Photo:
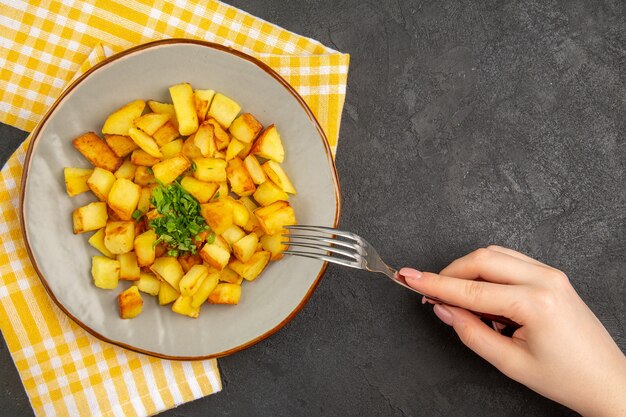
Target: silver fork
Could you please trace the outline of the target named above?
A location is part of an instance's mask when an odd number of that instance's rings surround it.
[[[282,253],[320,260],[345,266],[384,274],[397,284],[437,302],[449,304],[442,300],[423,294],[406,284],[403,278],[399,275],[397,270],[387,265],[381,258],[374,247],[364,239],[356,234],[327,227],[306,225],[285,226],[291,233],[283,234],[289,240],[281,243],[291,246],[290,248]],[[519,324],[505,317],[486,313],[472,312],[482,318],[514,328],[519,328]],[[290,231],[309,232],[304,234],[294,234]],[[304,248],[306,250],[292,250],[291,247]]]

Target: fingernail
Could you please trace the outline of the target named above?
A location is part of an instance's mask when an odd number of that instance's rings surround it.
[[[399,272],[400,275],[406,279],[412,280],[416,280],[422,277],[422,272],[419,271],[415,269],[409,268],[402,268]]]
[[[423,295],[421,302],[423,303],[421,304],[426,304],[427,302],[427,298],[424,296]]]
[[[453,324],[453,317],[451,312],[448,308],[441,304],[436,304],[433,309],[434,312],[439,319],[446,324],[450,326],[454,325]]]

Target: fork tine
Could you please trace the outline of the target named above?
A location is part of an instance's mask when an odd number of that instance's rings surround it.
[[[317,226],[307,225],[295,225],[293,226],[285,226],[286,229],[295,230],[313,231],[317,231],[324,232],[351,239],[358,241],[358,237],[352,233],[343,231],[328,227]]]
[[[293,251],[289,250],[282,253],[292,255],[310,258],[324,261],[337,264],[354,268],[360,268],[359,264],[355,262],[348,261],[338,258],[325,255],[321,255],[298,251]]]
[[[358,245],[352,243],[337,239],[314,235],[283,234],[282,236],[288,237],[290,241],[294,241],[291,239],[297,239],[308,240],[316,242],[323,242],[340,246],[356,250],[358,249]],[[289,244],[289,242],[281,242],[284,244]]]
[[[292,242],[288,242],[289,246],[307,248],[321,250],[321,251],[335,253],[350,258],[355,261],[359,261],[360,257],[357,253],[323,245],[317,245],[306,243]]]

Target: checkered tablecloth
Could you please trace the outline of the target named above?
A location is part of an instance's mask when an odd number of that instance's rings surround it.
[[[332,50],[315,41],[292,33],[223,3],[190,0],[170,2],[128,0],[122,1],[0,1],[0,121],[27,131],[32,130],[63,89],[72,79],[111,54],[148,41],[174,37],[201,39],[227,45],[259,58],[278,72],[302,95],[324,129],[334,154],[336,148],[347,79],[349,56]],[[125,350],[94,338],[66,317],[49,298],[29,261],[21,234],[18,216],[18,193],[28,139],[9,160],[0,173],[0,326],[36,415],[88,415],[139,416],[150,415],[220,390],[221,384],[217,362],[213,360],[187,362],[163,360]]]

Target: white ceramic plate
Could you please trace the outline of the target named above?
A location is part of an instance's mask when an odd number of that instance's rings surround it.
[[[254,344],[275,332],[292,318],[309,298],[326,268],[326,264],[314,260],[287,256],[279,262],[273,262],[256,281],[243,283],[242,297],[238,306],[203,305],[199,319],[191,319],[174,313],[167,307],[161,307],[153,297],[144,295],[144,311],[136,318],[127,321],[119,318],[116,295],[131,284],[121,281],[116,290],[101,290],[93,285],[90,273],[91,257],[99,253],[86,242],[92,233],[73,235],[71,213],[76,208],[96,199],[88,192],[71,198],[65,192],[63,167],[89,167],[89,162],[72,147],[72,139],[87,131],[99,132],[107,115],[127,102],[140,98],[169,101],[168,86],[187,81],[195,88],[211,88],[232,98],[266,125],[275,122],[282,137],[286,153],[284,166],[299,193],[290,200],[300,224],[337,226],[340,210],[340,196],[336,172],[327,141],[321,128],[304,102],[286,82],[266,65],[244,54],[222,46],[198,41],[170,39],[140,46],[114,56],[93,68],[70,86],[54,104],[35,130],[25,164],[22,186],[22,221],[25,238],[31,259],[46,289],[60,308],[86,330],[103,340],[140,352],[173,359],[202,359],[226,355]]]

